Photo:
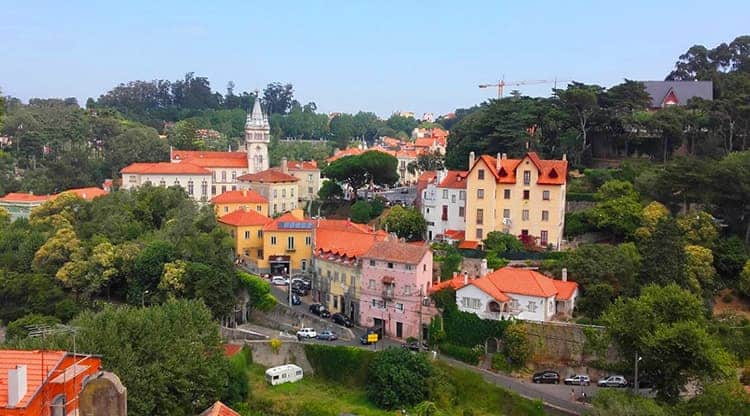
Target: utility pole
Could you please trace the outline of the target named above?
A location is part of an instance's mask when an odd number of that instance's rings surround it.
[[[418,303],[419,301],[419,321],[418,334],[419,334],[418,338],[419,342],[418,346],[420,350],[421,350],[423,343],[422,335],[423,329],[422,317],[423,295],[423,291],[422,287],[420,287],[419,296]]]
[[[635,358],[634,379],[634,390],[635,394],[638,394],[639,392],[638,370],[638,363],[643,358],[639,356],[638,352],[636,352],[635,354]]]

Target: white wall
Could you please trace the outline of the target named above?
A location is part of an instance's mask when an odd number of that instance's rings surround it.
[[[188,192],[188,184],[192,179],[193,183],[193,193],[192,198],[197,201],[204,201],[208,200],[212,197],[211,190],[213,185],[211,175],[205,174],[170,175],[156,174],[123,174],[122,181],[122,189],[128,190],[137,188],[149,182],[154,186],[160,186],[163,180],[164,186],[167,187],[175,185],[175,181],[179,179],[179,185]],[[202,191],[202,183],[205,179],[207,187],[205,196]]]

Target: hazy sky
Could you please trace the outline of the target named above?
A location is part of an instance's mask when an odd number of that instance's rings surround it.
[[[228,81],[235,81],[237,91],[261,89],[270,81],[292,82],[299,102],[316,101],[320,112],[369,110],[385,116],[396,110],[442,113],[473,105],[497,94],[494,90],[479,90],[476,84],[495,81],[504,75],[506,81],[549,79],[572,79],[609,86],[626,78],[642,80],[661,79],[671,70],[677,57],[695,43],[711,47],[749,32],[750,1],[469,1],[236,1],[89,1],[0,1],[0,90],[25,100],[31,97],[78,97],[81,104],[88,97],[97,97],[119,83],[137,79],[177,79],[190,71],[209,78],[214,89],[224,92]],[[552,84],[518,88],[528,95],[548,95]]]

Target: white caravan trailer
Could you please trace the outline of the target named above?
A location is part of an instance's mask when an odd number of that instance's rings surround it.
[[[271,385],[276,385],[289,382],[295,382],[301,380],[303,377],[303,371],[301,367],[293,364],[288,364],[267,369],[265,373],[266,379]]]

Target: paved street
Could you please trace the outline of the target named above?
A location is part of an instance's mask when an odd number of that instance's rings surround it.
[[[410,205],[413,203],[416,197],[416,189],[415,185],[410,187],[397,187],[384,191],[366,193],[370,196],[376,195],[382,197],[393,203],[403,203]],[[358,195],[363,198],[367,195],[364,190],[358,190]]]

